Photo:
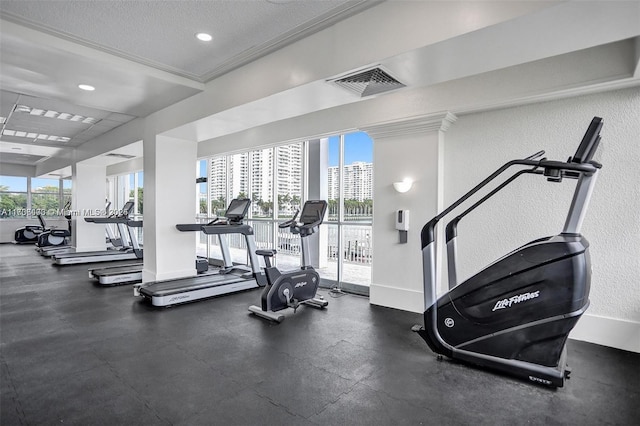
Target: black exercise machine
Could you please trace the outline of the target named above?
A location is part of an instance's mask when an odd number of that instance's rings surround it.
[[[575,154],[565,162],[547,160],[541,151],[527,158],[508,162],[430,221],[423,227],[421,236],[424,273],[424,296],[425,300],[424,327],[413,327],[435,353],[483,367],[494,369],[537,383],[560,388],[569,374],[566,364],[566,341],[570,332],[589,305],[591,270],[588,241],[579,233],[601,164],[591,160],[600,142],[601,118],[594,117]],[[546,177],[549,182],[562,182],[564,178],[578,179],[564,228],[560,234],[535,240],[511,252],[460,284],[456,282],[455,253],[458,221],[523,174]],[[512,166],[525,166],[448,223],[445,233],[447,252],[449,291],[437,299],[436,225],[443,218]]]

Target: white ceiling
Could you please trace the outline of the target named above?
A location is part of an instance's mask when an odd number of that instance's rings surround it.
[[[4,0],[0,1],[0,114],[3,130],[23,132],[31,138],[0,135],[0,164],[36,166],[59,173],[70,173],[68,158],[99,151],[104,153],[99,136],[119,127],[115,137],[130,121],[162,110],[162,119],[168,119],[167,135],[192,140],[205,141],[279,121],[363,100],[326,80],[377,64],[408,86],[385,98],[396,101],[404,93],[410,93],[392,113],[428,102],[448,109],[455,101],[438,104],[428,97],[428,89],[453,82],[475,96],[469,107],[478,109],[484,101],[500,106],[502,92],[515,83],[521,99],[552,95],[586,87],[639,84],[640,10],[637,2],[526,2],[359,0],[148,0]],[[22,106],[80,116],[74,121],[22,112]],[[141,157],[141,143],[111,152]],[[202,43],[193,36],[202,30],[213,35],[212,43]],[[99,88],[93,92],[83,92],[76,85],[87,82]],[[68,142],[49,141],[39,135],[66,137]],[[526,79],[500,80],[503,74],[526,76]],[[172,116],[178,101],[185,116]],[[125,158],[110,157],[104,161],[110,165]],[[460,102],[458,112],[466,111]]]
[[[2,0],[0,6],[0,115],[4,120],[0,142],[1,163],[34,165],[52,156],[66,152],[137,117],[143,117],[202,91],[206,82],[373,5],[379,1],[307,0],[200,1],[112,0],[91,1],[77,0],[18,0]],[[86,124],[20,112],[17,105],[98,119],[97,123]],[[214,40],[208,44],[194,38],[197,32],[209,32]],[[85,93],[76,86],[87,82],[100,89]],[[69,138],[68,142],[55,142],[33,134]],[[28,138],[6,135],[13,130],[32,135]]]

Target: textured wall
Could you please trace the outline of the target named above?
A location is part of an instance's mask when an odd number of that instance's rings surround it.
[[[522,158],[544,148],[547,158],[564,160],[574,153],[593,115],[603,117],[602,143],[595,159],[604,165],[597,182],[582,231],[590,242],[593,271],[589,314],[631,321],[640,323],[640,178],[640,88],[627,89],[461,116],[447,133],[445,143],[445,204],[448,205],[504,163],[515,158]],[[510,250],[535,238],[558,233],[562,228],[576,180],[566,180],[561,184],[553,184],[536,177],[523,177],[468,217],[459,225],[459,276],[462,280]]]

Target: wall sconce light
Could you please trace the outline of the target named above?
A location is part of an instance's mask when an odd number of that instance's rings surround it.
[[[394,182],[393,185],[394,189],[399,193],[405,193],[411,189],[413,182],[411,179],[407,178],[406,177],[403,181],[399,182]]]

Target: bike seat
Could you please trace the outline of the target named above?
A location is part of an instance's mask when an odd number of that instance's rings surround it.
[[[259,250],[255,250],[257,251],[255,253],[260,256],[271,257],[273,257],[277,252],[277,250],[273,249],[263,249]]]

